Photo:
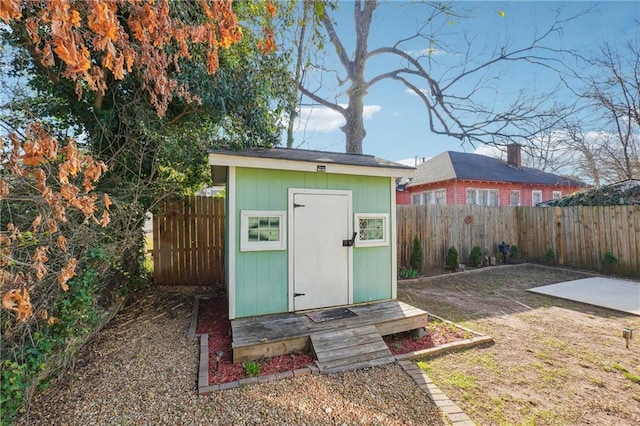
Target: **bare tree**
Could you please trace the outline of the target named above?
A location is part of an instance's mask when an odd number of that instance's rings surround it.
[[[559,72],[565,66],[561,59],[562,51],[551,46],[552,37],[561,31],[563,25],[577,17],[561,18],[559,11],[548,29],[534,36],[528,45],[512,48],[508,42],[496,47],[488,59],[477,62],[474,57],[473,39],[468,39],[463,63],[459,69],[438,69],[438,64],[434,61],[431,49],[420,53],[411,53],[405,46],[410,42],[421,39],[432,42],[438,38],[432,31],[437,22],[451,18],[454,11],[437,3],[423,3],[430,11],[414,34],[398,41],[392,45],[369,50],[368,43],[373,17],[379,2],[355,0],[354,5],[355,47],[350,56],[326,7],[320,11],[320,19],[324,30],[339,60],[341,71],[337,77],[339,86],[346,86],[344,93],[348,100],[346,106],[319,94],[307,84],[302,83],[298,86],[302,93],[313,101],[342,115],[346,122],[342,129],[346,137],[346,152],[361,154],[366,133],[364,122],[364,100],[370,88],[384,80],[393,80],[399,82],[421,99],[425,107],[430,131],[436,134],[451,136],[461,141],[473,143],[521,142],[546,129],[534,128],[527,123],[545,116],[551,127],[564,116],[557,111],[545,112],[543,107],[551,93],[535,94],[522,90],[506,108],[495,109],[493,105],[483,105],[479,99],[484,89],[496,82],[487,73],[502,64],[528,63]],[[367,63],[375,58],[385,58],[387,63],[401,63],[397,67],[369,78],[365,74]],[[476,80],[469,87],[468,82]]]
[[[585,78],[588,87],[583,95],[594,116],[600,120],[603,129],[608,130],[600,135],[599,157],[604,170],[609,172],[606,180],[611,181],[640,178],[640,59],[639,40],[628,41],[623,51],[619,51],[606,44],[601,47],[601,57],[588,61],[595,71],[593,75]]]

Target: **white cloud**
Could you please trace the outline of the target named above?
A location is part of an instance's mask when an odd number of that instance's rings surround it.
[[[477,146],[474,151],[475,154],[478,154],[494,158],[500,158],[503,156],[503,152],[501,150],[494,146],[482,144],[482,145]]]
[[[406,93],[414,96],[418,96],[416,92],[414,90],[407,88],[405,90]],[[425,89],[420,89],[420,91],[424,94],[428,96],[429,94],[427,90]]]
[[[345,124],[345,120],[341,114],[335,111],[325,107],[302,107],[299,115],[296,121],[295,130],[297,132],[303,131],[308,132],[320,131],[325,132],[337,131]],[[378,105],[365,105],[363,115],[365,120],[369,119],[375,114],[381,111],[382,107]],[[341,103],[341,106],[345,107],[347,106]]]
[[[428,160],[432,158],[433,157],[425,157],[421,158],[412,158],[397,160],[394,162],[413,167],[416,167],[416,165]]]

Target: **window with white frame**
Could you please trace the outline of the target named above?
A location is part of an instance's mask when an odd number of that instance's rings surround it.
[[[286,238],[285,231],[286,211],[265,211],[243,210],[241,213],[241,230],[240,251],[255,251],[284,250]]]
[[[532,206],[535,206],[543,201],[542,198],[542,190],[532,190]]]
[[[387,246],[389,242],[388,227],[389,229],[389,214],[354,214],[356,231],[358,240],[356,247],[367,246]]]
[[[554,199],[558,199],[562,197],[562,191],[553,191],[552,194],[552,198]]]
[[[520,191],[518,190],[512,190],[510,193],[510,206],[520,206]]]
[[[412,204],[416,205],[435,204],[446,204],[446,189],[439,189],[437,190],[429,191],[413,194],[412,199]]]
[[[470,188],[466,190],[466,204],[469,205],[496,206],[498,206],[498,197],[499,191],[491,189],[474,189]]]

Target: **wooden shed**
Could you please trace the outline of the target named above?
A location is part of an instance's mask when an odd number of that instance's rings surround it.
[[[413,168],[372,156],[282,148],[255,148],[238,151],[213,150],[208,153],[215,184],[226,184],[226,276],[230,319],[278,313],[296,312],[395,299],[397,270],[396,260],[395,207],[396,177],[411,175]]]

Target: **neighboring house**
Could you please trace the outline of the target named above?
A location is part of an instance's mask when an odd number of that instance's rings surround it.
[[[640,205],[640,180],[629,179],[623,181],[591,188],[554,200],[552,200],[542,203],[543,206],[558,206],[562,207],[569,206],[604,206],[627,205]]]
[[[506,163],[501,160],[477,154],[446,151],[418,165],[414,177],[402,185],[398,185],[396,197],[397,204],[437,204],[460,205],[513,206],[534,206],[543,201],[560,198],[584,188],[585,184],[577,180],[521,166],[521,145],[508,145],[508,159]]]
[[[211,187],[206,187],[195,193],[197,194],[194,195],[205,197],[214,197],[221,193],[224,189],[224,187],[222,186],[213,186]]]
[[[410,175],[414,168],[371,156],[280,148],[254,148],[240,151],[213,150],[208,153],[215,184],[226,183],[226,274],[230,319],[276,313],[291,312],[392,299],[396,298],[397,257],[395,227],[395,181],[398,176]]]

